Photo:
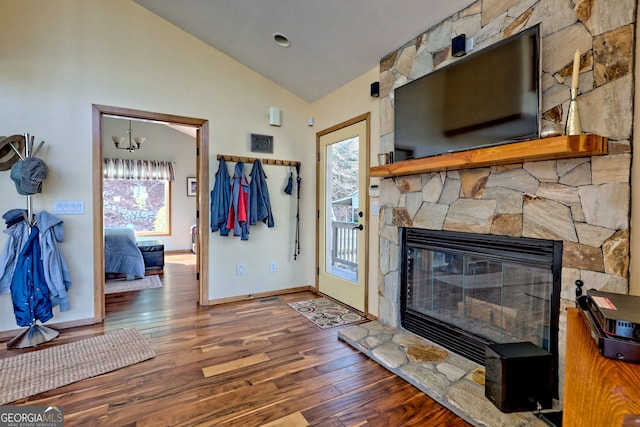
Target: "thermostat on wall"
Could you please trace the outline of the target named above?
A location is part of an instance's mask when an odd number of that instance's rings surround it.
[[[370,185],[369,189],[369,193],[370,197],[379,197],[379,185],[373,184],[375,185]]]

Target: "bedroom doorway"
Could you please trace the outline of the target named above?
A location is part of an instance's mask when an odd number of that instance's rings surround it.
[[[105,275],[104,222],[103,177],[104,169],[103,160],[105,156],[103,143],[110,143],[103,140],[103,131],[106,119],[113,118],[160,123],[169,126],[187,127],[195,130],[195,153],[196,176],[188,178],[200,182],[208,183],[208,121],[201,119],[94,104],[92,114],[93,166],[93,194],[94,230],[93,234],[94,244],[94,317],[96,321],[103,321],[105,317]],[[195,254],[198,303],[202,305],[208,305],[208,269],[205,261],[208,257],[208,241],[206,232],[209,221],[209,213],[207,203],[206,186],[195,186],[194,203],[196,222],[192,228],[197,231],[192,235],[189,229],[184,232],[189,233],[190,245],[192,239],[196,249]],[[174,181],[175,186],[182,184]],[[174,229],[173,233],[179,232]]]

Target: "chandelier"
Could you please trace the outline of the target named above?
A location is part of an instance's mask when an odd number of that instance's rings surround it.
[[[142,144],[146,138],[142,137],[132,137],[131,119],[129,121],[129,127],[127,131],[127,138],[119,136],[112,136],[112,139],[115,145],[116,149],[121,149],[126,150],[130,152],[140,149]],[[127,139],[128,141],[128,145],[123,145]]]

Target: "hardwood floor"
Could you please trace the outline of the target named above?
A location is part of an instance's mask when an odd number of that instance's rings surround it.
[[[279,299],[262,302],[254,300],[211,307],[199,307],[196,302],[194,257],[189,254],[167,255],[162,288],[107,295],[107,320],[102,324],[63,330],[57,339],[38,348],[74,341],[126,327],[134,327],[141,331],[157,355],[154,359],[18,401],[12,405],[56,405],[64,407],[65,426],[254,426],[469,426],[466,422],[413,387],[337,338],[337,328],[322,330],[289,307],[287,303],[317,297],[311,292],[282,295]],[[0,348],[0,358],[13,356],[27,350],[9,350]]]

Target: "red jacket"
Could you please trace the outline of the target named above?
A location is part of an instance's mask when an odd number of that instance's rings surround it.
[[[249,228],[249,183],[244,173],[244,163],[238,162],[235,167],[234,174],[231,180],[231,191],[232,195],[230,208],[226,227],[234,230],[234,236],[241,236],[241,240],[248,240]]]

